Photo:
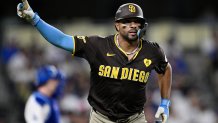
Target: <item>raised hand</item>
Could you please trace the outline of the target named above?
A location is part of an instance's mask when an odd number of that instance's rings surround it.
[[[22,0],[23,5],[23,9],[26,10],[30,8],[30,6],[27,0]]]
[[[22,3],[19,3],[17,6],[17,15],[22,18],[26,19],[28,22],[32,22],[33,18],[35,14],[31,8],[27,0],[22,0]]]

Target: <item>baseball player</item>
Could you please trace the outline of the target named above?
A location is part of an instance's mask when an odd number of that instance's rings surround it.
[[[60,123],[60,116],[59,107],[57,103],[57,99],[59,98],[62,93],[64,84],[65,84],[63,73],[60,72],[55,66],[51,65],[47,65],[42,67],[37,70],[36,79],[35,85],[37,89],[36,91],[32,93],[27,102],[25,108],[25,119],[27,123]]]
[[[172,78],[172,70],[162,49],[157,43],[142,39],[142,38],[145,33],[147,24],[145,18],[144,18],[142,9],[136,4],[132,3],[127,3],[120,6],[117,11],[115,17],[115,27],[117,31],[117,34],[105,37],[95,36],[72,36],[65,34],[59,30],[43,21],[38,14],[34,13],[26,0],[23,0],[23,3],[18,4],[17,11],[18,16],[27,20],[36,28],[47,41],[58,47],[67,50],[75,56],[84,58],[89,62],[91,69],[91,80],[88,100],[93,109],[90,114],[90,123],[143,123],[147,122],[145,118],[143,110],[146,99],[145,91],[148,78],[152,70],[157,71],[158,80],[161,96],[161,102],[159,107],[157,110],[155,117],[162,116],[162,122],[166,123],[169,113],[170,97]]]

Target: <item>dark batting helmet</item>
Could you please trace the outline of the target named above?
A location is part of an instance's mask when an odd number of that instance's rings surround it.
[[[145,21],[145,19],[143,15],[143,12],[140,6],[136,4],[132,3],[127,3],[122,5],[118,8],[118,9],[115,16],[115,22],[117,22],[123,19],[132,18],[138,18],[140,21],[142,25],[147,24]]]

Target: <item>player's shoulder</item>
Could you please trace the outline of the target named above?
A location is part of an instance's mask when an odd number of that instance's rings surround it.
[[[34,99],[36,102],[37,103],[40,105],[42,105],[42,106],[49,103],[49,101],[48,97],[45,96],[38,92],[34,92],[36,93],[33,93],[32,97],[33,95]]]
[[[115,36],[113,35],[105,36],[93,35],[92,36],[88,36],[88,39],[91,40],[98,41],[102,41],[106,40],[111,39]]]
[[[105,37],[96,35],[95,35],[93,36],[89,36],[87,40],[87,43],[88,41],[91,45],[92,44],[97,47],[100,46],[100,47],[105,46],[108,44],[106,43],[113,41],[113,37],[115,36],[111,35]]]
[[[108,40],[114,39],[114,35],[104,36],[96,35],[86,36],[82,36],[76,35],[72,37],[75,39],[73,40],[81,40],[85,42],[87,41],[90,42],[96,42]]]
[[[153,41],[145,40],[143,38],[142,42],[143,46],[154,48],[160,48],[160,46],[157,42]]]

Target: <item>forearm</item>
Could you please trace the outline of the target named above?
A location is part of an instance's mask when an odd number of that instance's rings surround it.
[[[46,40],[52,44],[56,46],[66,50],[72,52],[74,47],[74,41],[72,37],[72,36],[67,35],[62,32],[56,28],[43,21],[42,19],[38,19],[40,20],[35,24],[34,24],[37,29]]]
[[[170,97],[171,90],[172,80],[172,69],[170,64],[168,63],[166,70],[164,74],[158,74],[159,84],[159,86],[162,100],[163,99],[169,99]]]
[[[158,79],[159,85],[161,96],[161,102],[155,115],[155,118],[159,118],[161,115],[162,119],[162,123],[166,123],[169,116],[169,107],[171,103],[169,98],[170,98],[171,89],[172,79],[172,69],[170,64],[168,62],[168,64],[164,73],[162,74],[158,74]]]

